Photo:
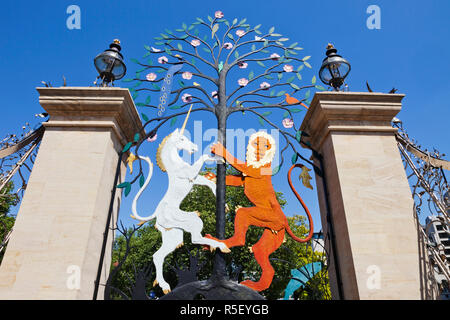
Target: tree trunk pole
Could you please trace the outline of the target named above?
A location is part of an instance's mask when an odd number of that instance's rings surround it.
[[[225,195],[226,191],[226,162],[217,164],[216,196],[216,235],[218,239],[225,239],[225,209],[226,199]],[[226,127],[227,115],[225,85],[225,79],[226,73],[223,69],[219,76],[219,83],[218,87],[219,101],[215,108],[218,122],[218,142],[222,143],[226,148]],[[213,276],[222,279],[227,277],[225,257],[223,253],[217,251],[215,257],[215,261],[213,269]]]

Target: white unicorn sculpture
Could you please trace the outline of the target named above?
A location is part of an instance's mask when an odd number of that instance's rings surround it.
[[[162,246],[153,254],[153,260],[156,270],[156,278],[153,285],[159,284],[165,294],[171,291],[169,284],[163,279],[163,265],[165,257],[176,249],[183,245],[183,230],[190,233],[192,243],[209,246],[212,251],[218,248],[225,253],[229,253],[230,249],[225,244],[202,236],[203,222],[200,218],[198,212],[190,212],[182,211],[179,207],[181,202],[191,190],[194,185],[207,185],[216,195],[216,183],[198,174],[205,161],[219,161],[218,159],[206,154],[202,155],[192,166],[179,156],[179,150],[185,150],[191,153],[197,151],[198,147],[183,135],[184,131],[191,109],[187,115],[181,130],[176,129],[162,141],[157,151],[157,163],[161,170],[167,172],[169,180],[168,189],[152,215],[145,217],[140,216],[136,210],[137,201],[151,179],[153,171],[153,164],[148,157],[138,156],[149,164],[149,172],[145,182],[136,195],[132,203],[132,218],[139,220],[143,223],[156,218],[155,227],[162,233]]]

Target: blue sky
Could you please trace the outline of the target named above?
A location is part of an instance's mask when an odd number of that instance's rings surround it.
[[[144,45],[152,45],[155,37],[166,28],[173,30],[183,23],[190,24],[198,17],[213,16],[216,10],[222,10],[228,20],[246,18],[250,25],[262,24],[263,31],[275,25],[276,31],[299,43],[305,56],[310,54],[312,68],[304,71],[305,84],[309,84],[311,77],[317,73],[324,55],[327,43],[332,42],[353,67],[347,81],[351,91],[366,91],[365,82],[369,82],[374,91],[388,92],[393,86],[406,95],[403,101],[403,109],[398,116],[403,121],[411,136],[420,141],[422,146],[435,147],[446,154],[450,152],[448,121],[450,113],[450,66],[448,62],[450,23],[449,17],[450,3],[443,1],[388,1],[384,0],[306,1],[189,1],[35,1],[3,1],[0,22],[1,47],[0,58],[2,97],[2,112],[0,136],[19,131],[24,122],[33,122],[35,114],[43,111],[38,102],[38,94],[35,88],[41,86],[41,81],[51,82],[55,86],[62,86],[62,76],[66,77],[69,86],[91,86],[97,75],[92,59],[107,47],[113,38],[120,38],[129,76],[138,69],[129,59],[140,58],[145,52]],[[287,186],[286,175],[289,166],[285,165],[281,171],[273,180],[276,189],[284,192],[289,204],[285,211],[287,215],[303,212]],[[152,211],[165,191],[162,186],[149,191],[139,206],[143,212]],[[66,27],[67,7],[74,4],[81,8],[81,30],[70,30]],[[369,5],[378,5],[381,10],[381,30],[369,30],[365,24],[369,15],[365,12]],[[316,225],[320,226],[316,192],[299,187],[306,203],[310,206]],[[260,128],[257,120],[249,115],[244,118],[237,115],[230,119],[230,127]],[[197,115],[188,123],[188,129],[192,130],[194,120],[203,121],[203,130],[215,127],[215,119],[208,115]],[[156,169],[152,184],[164,186],[167,182],[165,175]],[[122,216],[127,223],[130,203],[128,198],[123,204]],[[144,149],[154,160],[155,145],[150,145]],[[174,129],[166,125],[159,133],[160,138]],[[127,83],[117,81],[116,86],[127,87]],[[301,123],[302,113],[295,121]],[[302,155],[310,157],[306,151]],[[151,117],[153,113],[145,111]]]

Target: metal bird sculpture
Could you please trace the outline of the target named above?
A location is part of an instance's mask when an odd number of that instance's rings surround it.
[[[297,99],[296,98],[291,96],[287,93],[285,93],[286,98],[285,99],[286,103],[290,104],[288,105],[299,104],[303,106],[307,109],[309,108],[305,105],[305,104],[301,102]]]
[[[397,92],[399,90],[395,88],[392,88],[389,92],[389,94],[393,94]]]

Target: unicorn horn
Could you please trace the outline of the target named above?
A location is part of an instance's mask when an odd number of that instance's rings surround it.
[[[193,105],[192,103],[188,112],[182,127],[180,131],[180,135],[183,135],[188,119]]]

